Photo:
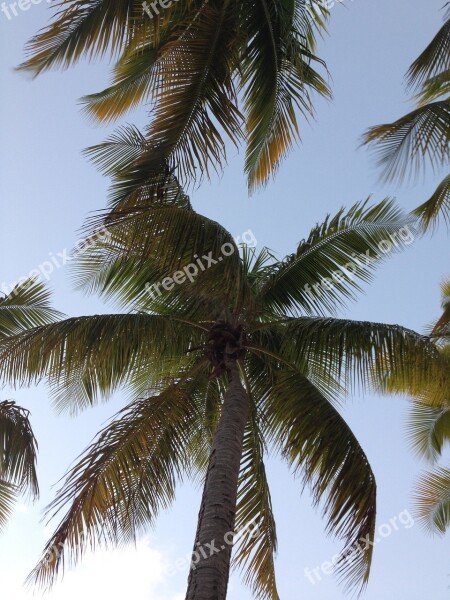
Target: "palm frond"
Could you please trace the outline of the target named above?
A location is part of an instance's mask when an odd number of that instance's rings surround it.
[[[173,44],[168,43],[177,39],[181,41],[193,26],[199,15],[199,3],[191,0],[180,2],[173,2],[152,18],[153,26],[142,29],[145,34],[133,41],[129,41],[113,70],[112,85],[100,92],[86,96],[81,100],[84,105],[84,112],[90,117],[96,120],[109,122],[121,116],[127,111],[142,103],[154,100],[158,93],[158,88],[161,83],[161,71],[160,67],[164,60],[170,60],[169,55],[173,50]]]
[[[149,173],[158,173],[166,162],[177,171],[182,181],[196,179],[198,175],[208,175],[211,168],[220,169],[225,159],[225,145],[221,131],[225,133],[236,146],[242,137],[241,126],[242,119],[237,107],[237,101],[230,69],[230,56],[234,53],[236,16],[230,3],[224,2],[219,9],[205,2],[185,33],[168,41],[158,64],[153,118],[146,135],[150,149],[142,161],[141,167]]]
[[[437,410],[439,410],[448,405],[448,400],[450,397],[450,347],[442,347],[436,346],[436,350],[437,354],[434,358],[430,355],[432,361],[431,366],[427,357],[420,360],[416,363],[412,362],[406,370],[394,370],[389,373],[387,368],[385,380],[377,385],[383,392],[406,395]]]
[[[448,164],[450,157],[450,100],[446,99],[422,106],[392,123],[374,127],[368,130],[364,137],[364,144],[375,142],[378,159],[378,163],[383,170],[383,175],[386,180],[399,180],[409,173],[418,173],[423,167],[425,158],[435,168]]]
[[[17,493],[23,493],[28,490],[36,498],[39,493],[36,471],[37,443],[31,427],[28,411],[20,407],[14,401],[1,401],[0,406],[0,478],[7,481],[16,486]]]
[[[122,57],[115,69],[114,84],[101,92],[85,96],[81,100],[84,106],[82,111],[89,117],[100,121],[109,122],[118,118],[125,112],[134,108],[147,99],[151,93],[153,84],[152,67],[157,58],[158,51],[151,47],[146,47],[141,52],[136,52],[130,56]]]
[[[368,201],[357,203],[346,211],[342,209],[333,217],[327,216],[324,222],[315,226],[307,238],[299,243],[296,253],[285,258],[269,274],[266,285],[262,286],[260,294],[265,307],[280,315],[293,314],[322,314],[326,311],[332,313],[348,299],[355,299],[355,292],[361,291],[358,281],[370,281],[373,271],[389,253],[399,250],[413,242],[414,238],[411,217],[404,216],[391,200],[387,199],[375,205],[368,207]]]
[[[92,218],[88,222],[88,228],[108,227],[114,224],[116,220],[124,217],[128,212],[138,210],[156,203],[165,203],[189,210],[193,210],[190,201],[177,179],[166,163],[160,171],[153,173],[141,168],[141,163],[149,150],[149,146],[145,137],[137,128],[129,125],[120,128],[104,142],[88,148],[85,153],[99,170],[113,179],[113,183],[110,193],[109,210],[108,214],[101,214]]]
[[[445,443],[450,441],[450,409],[446,407],[439,408],[431,406],[423,401],[415,400],[412,405],[408,422],[408,436],[413,447],[419,455],[423,456],[434,463],[441,455]]]
[[[0,298],[0,341],[8,336],[20,333],[30,328],[44,325],[60,319],[62,315],[51,307],[50,300],[50,293],[46,288],[44,283],[40,282],[35,279],[31,278],[17,284],[8,295]]]
[[[450,525],[450,470],[443,468],[436,468],[436,469],[422,476],[416,488],[416,492],[415,501],[419,516],[423,524],[430,532],[442,534],[447,530]]]
[[[442,219],[449,227],[450,223],[450,173],[440,184],[429,200],[428,200],[413,211],[413,214],[419,218],[422,226],[425,231],[436,226],[439,220]]]
[[[258,359],[258,368],[266,380],[266,388],[259,393],[261,397],[268,393],[270,386],[274,380],[274,368],[287,368],[298,372],[305,377],[330,401],[339,404],[345,392],[341,381],[342,375],[338,364],[329,364],[326,371],[320,369],[313,361],[307,362],[312,357],[304,355],[298,351],[297,336],[289,327],[289,320],[272,323],[266,323],[259,325],[251,332],[250,339],[246,345],[253,360]]]
[[[98,240],[92,244],[74,261],[72,271],[76,285],[88,293],[97,292],[108,298],[114,298],[124,306],[131,306],[133,309],[187,315],[212,319],[230,305],[238,307],[246,303],[251,307],[252,293],[246,281],[236,243],[232,237],[223,227],[191,210],[155,202],[139,209],[112,213],[113,224],[109,225],[108,239]],[[213,313],[208,313],[208,307]]]
[[[301,474],[304,484],[310,487],[316,505],[322,504],[324,515],[327,519],[327,531],[344,540],[344,550],[335,564],[336,571],[349,589],[363,588],[367,585],[372,558],[376,511],[376,488],[375,479],[367,458],[354,435],[340,414],[310,382],[298,372],[284,370],[277,374],[275,383],[268,395],[265,410],[268,433],[272,441],[297,474]]]
[[[282,160],[299,137],[296,110],[307,116],[311,116],[313,112],[310,91],[314,91],[324,96],[330,96],[328,85],[312,66],[313,61],[323,64],[313,53],[314,45],[312,21],[316,20],[303,5],[300,9],[295,2],[276,2],[272,0],[242,3],[243,19],[246,23],[250,40],[242,66],[242,82],[247,120],[247,132],[248,140],[245,169],[247,174],[250,192],[267,182],[270,176],[274,174]]]
[[[0,531],[4,528],[11,514],[13,509],[16,496],[16,488],[10,483],[4,480],[0,479]]]
[[[127,125],[119,128],[107,139],[102,143],[85,150],[85,154],[91,159],[93,163],[103,174],[108,175],[118,174],[139,159],[148,148],[146,140],[143,134],[135,126]]]
[[[53,389],[57,407],[61,410],[68,408],[73,412],[96,403],[99,397],[107,398],[111,392],[121,386],[129,386],[137,393],[143,393],[142,382],[147,382],[147,389],[153,381],[159,381],[191,360],[186,354],[192,345],[198,345],[202,334],[202,328],[161,316],[140,314],[113,314],[72,318],[56,323],[35,328],[4,340],[0,347],[0,370],[2,379],[15,385],[28,385],[46,378]]]
[[[440,337],[444,338],[448,337],[449,333],[450,319],[450,278],[447,278],[442,281],[441,285],[442,305],[443,313],[434,326],[431,333],[434,336],[438,338]]]
[[[259,422],[257,399],[259,390],[252,389],[251,381],[247,379],[246,388],[250,401],[250,414],[244,438],[243,454],[242,454],[235,528],[238,534],[235,544],[234,564],[244,572],[244,583],[251,587],[257,598],[272,600],[279,600],[275,574],[274,558],[277,548],[276,526],[273,514],[271,498],[264,462],[264,443]]]
[[[373,385],[380,389],[393,391],[388,381],[396,380],[399,388],[402,381],[405,386],[423,386],[425,381],[431,382],[436,376],[440,377],[445,369],[445,365],[437,347],[426,337],[396,325],[340,319],[304,317],[287,321],[285,326],[286,348],[289,352],[288,356],[296,364],[307,364],[312,372],[318,377],[341,377],[345,387],[352,385],[364,388]]]
[[[198,403],[198,418],[193,428],[191,440],[188,450],[190,457],[192,469],[190,475],[195,484],[203,486],[209,462],[212,445],[214,437],[218,424],[221,412],[223,395],[226,391],[227,378],[211,378],[211,371],[205,370],[202,376],[196,377],[196,388],[192,389],[192,393]]]
[[[37,449],[37,443],[30,424],[29,412],[22,408],[12,401],[1,401],[0,406],[0,529],[3,528],[12,510],[16,496],[29,492],[34,499],[38,497],[39,490],[36,471]]]
[[[69,508],[46,547],[42,558],[29,577],[29,581],[45,587],[51,586],[70,552],[70,563],[75,564],[89,547],[94,548],[100,543],[114,544],[129,543],[144,526],[152,525],[160,510],[168,507],[174,498],[176,482],[189,470],[189,462],[185,450],[188,445],[193,424],[197,417],[197,407],[189,392],[190,379],[185,377],[183,381],[170,385],[158,395],[134,402],[120,412],[115,420],[102,431],[68,474],[65,483],[48,509],[53,518],[68,504]]]
[[[422,106],[446,96],[450,95],[450,68],[425,81],[420,92],[416,95],[416,99],[419,106]]]
[[[407,81],[410,86],[418,85],[450,68],[450,18],[444,24],[428,46],[414,62],[409,69],[407,75]]]
[[[109,51],[111,55],[117,54],[129,40],[133,29],[137,28],[140,20],[141,27],[148,28],[150,20],[145,17],[143,12],[142,3],[138,0],[60,0],[52,23],[30,40],[27,46],[28,59],[19,68],[30,71],[36,75],[55,67],[67,68],[78,61],[83,55],[91,59],[104,55]]]
[[[167,33],[157,45],[148,42],[138,47],[127,47],[114,68],[112,85],[100,92],[84,96],[81,100],[84,113],[90,118],[104,122],[109,122],[118,118],[128,111],[136,107],[143,102],[148,102],[155,94],[155,83],[157,79],[157,63],[160,58],[161,48],[167,40]]]

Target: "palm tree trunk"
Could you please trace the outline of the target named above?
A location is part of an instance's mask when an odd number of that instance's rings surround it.
[[[238,482],[244,434],[249,408],[248,396],[240,380],[236,361],[232,360],[228,366],[230,385],[224,397],[222,412],[212,446],[198,520],[198,525],[189,576],[186,600],[225,600],[227,592],[236,508]]]

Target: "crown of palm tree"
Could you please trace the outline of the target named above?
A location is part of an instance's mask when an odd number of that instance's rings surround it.
[[[150,19],[140,0],[63,0],[51,24],[30,41],[28,48],[31,57],[20,67],[36,74],[55,67],[68,67],[84,56],[91,59],[109,53],[117,59],[114,69],[112,87],[84,98],[86,114],[102,121],[111,121],[142,102],[151,104],[151,122],[145,133],[147,166],[156,178],[167,167],[174,169],[183,180],[192,180],[199,174],[220,168],[225,159],[225,139],[230,139],[236,146],[245,139],[247,146],[245,169],[251,189],[266,182],[275,171],[299,134],[296,112],[309,116],[313,113],[311,91],[329,97],[329,87],[312,65],[324,63],[315,56],[315,33],[324,28],[325,10],[320,7],[315,10],[303,0],[178,0]]]
[[[363,542],[373,537],[376,511],[376,481],[365,453],[338,410],[338,399],[353,380],[363,387],[373,380],[384,380],[388,371],[405,378],[418,367],[432,369],[438,352],[428,339],[397,326],[348,320],[325,316],[360,289],[357,282],[370,279],[372,269],[381,260],[377,245],[408,222],[389,200],[373,206],[361,202],[315,226],[293,254],[279,261],[265,248],[258,254],[243,246],[241,256],[231,235],[218,224],[194,212],[171,175],[170,202],[146,199],[146,207],[124,208],[108,215],[109,235],[86,247],[73,273],[80,288],[114,298],[127,308],[126,313],[69,318],[9,336],[0,345],[0,377],[19,386],[47,378],[57,407],[77,412],[120,387],[127,387],[133,399],[100,434],[70,471],[49,512],[65,513],[32,576],[33,581],[51,584],[67,553],[76,562],[87,547],[103,542],[124,543],[153,523],[159,512],[173,501],[177,482],[185,477],[203,477],[223,405],[221,399],[228,386],[225,374],[227,353],[231,347],[250,406],[244,438],[239,479],[236,529],[251,521],[258,524],[260,535],[256,538],[243,537],[238,541],[234,560],[258,596],[278,599],[273,562],[278,540],[263,459],[269,448],[280,455],[311,489],[315,503],[322,505],[328,531],[342,539],[345,547],[337,569],[350,587],[367,584],[373,547]],[[195,279],[149,295],[148,287],[208,254],[218,260]],[[379,258],[366,265],[355,260],[351,279],[345,276],[349,258],[368,252]],[[338,270],[342,276],[314,293],[314,283],[331,280]],[[220,262],[222,244],[235,250]],[[351,546],[360,544],[359,551],[346,561]]]
[[[29,491],[35,499],[38,495],[39,491],[36,473],[36,461],[37,443],[31,428],[28,411],[18,406],[15,402],[7,400],[0,402],[0,530],[4,527],[7,520],[10,515],[17,496]],[[45,325],[61,315],[49,307],[48,302],[49,297],[42,284],[30,280],[14,287],[10,294],[0,298],[0,342],[11,335],[16,335],[30,328]]]
[[[401,179],[410,172],[420,172],[427,162],[435,169],[449,166],[450,159],[450,12],[447,11],[444,24],[430,44],[414,62],[407,73],[407,80],[410,87],[419,86],[420,90],[417,96],[417,109],[392,123],[370,128],[364,138],[364,143],[375,143],[384,177],[389,180]],[[441,216],[448,224],[450,221],[450,173],[439,185],[431,197],[413,212],[420,218],[425,229],[435,224]]]

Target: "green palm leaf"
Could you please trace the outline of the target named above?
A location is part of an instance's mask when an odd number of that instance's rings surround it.
[[[14,505],[15,498],[15,494],[16,490],[14,486],[8,482],[0,479],[0,531],[4,528],[12,512]]]
[[[448,19],[428,46],[414,62],[411,66],[407,74],[407,82],[411,86],[423,83],[426,80],[438,75],[444,71],[450,69],[450,19]]]
[[[248,379],[246,386],[251,402],[249,419],[244,440],[236,517],[236,530],[238,534],[238,540],[235,544],[234,564],[244,572],[244,582],[251,586],[257,598],[266,598],[272,600],[279,600],[275,575],[274,557],[277,549],[277,537],[270,492],[263,459],[265,451],[260,422],[260,417],[256,400],[261,394],[260,384],[253,389]],[[255,367],[255,361],[255,357],[249,357]]]
[[[447,530],[450,525],[450,470],[443,468],[435,468],[437,469],[423,475],[416,488],[416,504],[421,521],[430,532],[434,532],[442,534]]]
[[[28,411],[18,406],[12,401],[2,401],[0,405],[0,447],[2,451],[0,466],[0,477],[16,486],[17,492],[22,493],[27,490],[36,498],[39,492],[36,474],[36,461],[37,443],[31,428]]]
[[[136,19],[140,17],[143,26],[148,25],[143,15],[142,4],[139,0],[61,0],[60,9],[56,14],[53,22],[31,39],[27,46],[27,52],[30,58],[20,66],[21,70],[28,70],[36,75],[55,67],[67,68],[84,56],[90,59],[105,55],[109,51],[112,55],[120,51],[128,41],[133,30],[137,25]]]
[[[110,226],[128,214],[132,214],[157,202],[192,210],[189,198],[183,190],[178,181],[166,164],[161,172],[153,173],[142,170],[141,166],[149,147],[145,138],[141,132],[132,126],[127,126],[119,129],[103,143],[86,149],[86,153],[101,171],[112,176],[113,183],[110,193],[110,212],[93,217],[89,221],[90,226]]]
[[[435,226],[441,217],[447,225],[450,223],[450,175],[448,175],[440,184],[429,200],[424,203],[414,210],[414,214],[419,218],[424,229],[426,230],[433,226]]]
[[[129,385],[135,393],[142,393],[153,385],[152,373],[170,375],[174,368],[178,370],[183,362],[191,360],[187,355],[189,348],[198,344],[202,331],[200,326],[194,327],[190,324],[158,315],[134,314],[112,315],[72,318],[50,325],[36,328],[4,340],[0,348],[0,369],[2,379],[18,385],[27,385],[47,378],[53,390],[57,407],[61,410],[68,408],[74,412],[96,403],[100,395],[106,397],[120,386]]]
[[[386,389],[390,376],[402,381],[414,382],[414,376],[420,377],[422,383],[426,378],[431,379],[437,373],[441,374],[442,366],[438,349],[428,338],[396,325],[340,319],[304,317],[287,321],[285,332],[285,350],[283,354],[296,364],[307,364],[312,374],[325,378],[329,376],[342,378],[345,388],[351,383],[362,388],[373,385]]]
[[[33,498],[37,498],[39,491],[36,470],[37,443],[33,433],[29,419],[29,412],[10,401],[1,401],[0,406],[0,529],[2,529],[11,513],[17,495],[22,494],[29,491]]]
[[[118,211],[112,214],[108,238],[91,245],[74,261],[72,271],[76,285],[88,293],[97,292],[135,310],[140,310],[161,312],[168,309],[170,314],[189,315],[211,319],[218,315],[230,305],[242,306],[244,302],[252,304],[252,294],[244,275],[236,243],[230,234],[216,222],[207,219],[188,209],[157,203],[132,211]],[[173,282],[176,272],[184,282],[178,285]],[[169,277],[173,283],[167,286],[162,284]]]
[[[204,2],[198,15],[184,35],[168,42],[169,49],[164,50],[158,64],[158,70],[155,82],[155,105],[152,122],[148,128],[146,136],[150,149],[143,160],[143,168],[150,173],[158,173],[166,162],[171,167],[176,166],[182,180],[196,179],[198,172],[208,174],[210,169],[221,165],[225,157],[225,146],[220,129],[237,145],[241,139],[241,116],[237,107],[233,81],[230,72],[235,40],[236,16],[231,2],[223,2],[220,10]]]
[[[415,400],[413,404],[410,414],[408,426],[409,432],[409,439],[414,449],[421,455],[434,462],[439,458],[442,452],[445,442],[450,441],[450,409],[444,407],[438,408],[431,406],[426,402]]]
[[[371,128],[364,137],[364,143],[375,142],[377,146],[378,162],[383,169],[383,175],[386,179],[391,180],[402,178],[408,172],[419,172],[423,167],[423,158],[427,159],[434,168],[448,164],[450,157],[450,100],[446,99],[422,106],[391,124],[381,125]]]
[[[412,112],[392,123],[373,127],[367,131],[364,137],[364,143],[373,143],[376,150],[384,178],[388,180],[399,180],[409,174],[418,173],[428,162],[434,169],[448,164],[450,156],[450,115],[448,94],[450,90],[450,18],[447,10],[446,22],[429,45],[411,66],[407,74],[407,78],[409,86],[422,85],[416,97],[418,107]],[[416,209],[413,214],[419,217],[422,227],[425,231],[436,223],[440,216],[448,221],[448,177],[439,186],[431,198]]]
[[[0,340],[8,336],[16,334],[33,327],[40,326],[50,323],[59,319],[63,315],[51,308],[50,301],[50,293],[46,289],[44,284],[34,279],[29,279],[16,285],[9,294],[0,299]]]
[[[299,243],[296,253],[289,256],[279,263],[276,269],[269,274],[266,285],[262,286],[261,295],[266,307],[281,315],[302,313],[313,314],[328,312],[334,313],[346,300],[355,298],[355,291],[361,291],[358,281],[370,281],[372,272],[385,256],[386,242],[393,251],[403,248],[402,237],[407,244],[413,242],[414,236],[410,228],[412,220],[402,214],[392,201],[385,200],[376,205],[368,206],[367,202],[356,203],[348,211],[340,210],[334,217],[328,216],[323,223],[315,226],[307,238]],[[384,243],[382,251],[379,246]]]
[[[100,92],[83,97],[84,111],[88,116],[96,120],[108,122],[116,119],[126,112],[149,100],[154,93],[155,81],[157,79],[156,66],[159,56],[160,48],[148,43],[142,47],[126,50],[120,58],[114,68],[113,85]]]
[[[450,396],[450,346],[446,339],[446,328],[450,320],[449,309],[450,281],[444,280],[441,287],[444,313],[433,328],[433,335],[440,344],[437,348],[439,359],[435,363],[436,370],[426,371],[420,361],[408,378],[394,373],[388,378],[386,388],[390,391],[405,393],[413,397],[413,401],[408,424],[408,436],[414,450],[434,464],[441,455],[450,437],[450,414],[448,403]],[[415,491],[415,502],[418,514],[427,529],[434,532],[444,533],[450,524],[450,470],[442,468],[437,468],[421,476]]]
[[[242,67],[242,81],[247,122],[248,141],[245,170],[248,175],[250,191],[265,183],[275,172],[299,135],[296,113],[296,109],[310,117],[313,111],[309,91],[314,91],[324,96],[329,96],[330,92],[326,83],[310,64],[318,59],[313,55],[314,45],[313,31],[309,13],[294,2],[263,0],[259,2],[241,3],[249,29],[250,41]]]
[[[71,562],[77,561],[88,547],[95,548],[99,542],[131,542],[143,527],[153,522],[160,510],[168,507],[173,500],[177,481],[189,470],[189,463],[185,451],[198,410],[189,392],[192,382],[187,376],[183,382],[169,386],[154,396],[134,402],[118,414],[115,420],[104,429],[68,474],[66,481],[48,510],[59,513],[66,504],[70,503],[69,509],[45,549],[41,561],[30,575],[28,580],[47,586],[51,584],[70,553]]]
[[[442,97],[450,94],[450,68],[425,81],[420,92],[416,96],[419,105],[423,106]]]
[[[373,547],[365,540],[373,541],[374,537],[376,509],[376,488],[375,479],[365,454],[348,426],[336,410],[320,392],[304,377],[298,373],[285,371],[277,374],[275,384],[270,391],[267,401],[266,414],[270,438],[296,473],[301,474],[304,483],[311,487],[315,504],[322,504],[324,514],[328,519],[327,530],[344,540],[345,547],[335,568],[349,588],[367,585],[370,569]]]

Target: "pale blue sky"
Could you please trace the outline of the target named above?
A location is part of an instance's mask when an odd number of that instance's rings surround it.
[[[321,51],[333,76],[334,101],[317,103],[317,123],[303,125],[303,141],[281,168],[275,183],[248,199],[242,171],[242,156],[230,151],[229,166],[222,178],[204,185],[191,196],[196,209],[221,222],[237,236],[250,228],[260,243],[283,255],[293,251],[296,244],[325,214],[373,194],[374,202],[393,194],[406,210],[415,207],[430,195],[438,181],[430,173],[422,185],[398,187],[380,184],[366,149],[358,149],[359,137],[368,126],[400,117],[410,106],[403,84],[404,71],[440,27],[443,0],[355,0],[333,8],[330,35],[321,42]],[[105,205],[107,182],[81,157],[81,149],[106,137],[108,129],[91,126],[79,112],[78,97],[101,88],[108,80],[107,64],[81,65],[67,73],[50,73],[33,82],[12,70],[21,60],[24,42],[48,19],[47,2],[40,2],[9,20],[0,12],[0,113],[2,148],[1,161],[0,284],[14,281],[73,244],[86,214]],[[13,397],[32,411],[33,424],[40,443],[39,470],[43,498],[33,507],[20,506],[6,533],[0,539],[2,594],[8,600],[23,600],[20,582],[35,563],[46,537],[38,516],[53,494],[51,487],[101,426],[124,402],[119,393],[112,402],[73,419],[54,415],[44,387],[30,390],[4,391],[2,397]],[[51,593],[48,600],[70,600],[81,594],[90,599],[89,587],[110,600],[117,600],[127,593],[135,600],[183,598],[185,571],[171,578],[159,575],[160,564],[186,555],[192,548],[200,492],[185,486],[172,510],[161,517],[157,527],[137,548],[90,558],[67,579],[66,586]],[[358,319],[397,323],[420,330],[439,313],[439,282],[449,271],[448,239],[443,230],[431,238],[421,239],[380,268],[365,294],[343,314]],[[313,568],[331,558],[341,546],[326,538],[320,515],[311,508],[307,493],[300,497],[300,482],[292,482],[283,465],[271,461],[269,471],[279,532],[278,582],[282,600],[338,600],[344,596],[333,575],[312,586],[304,576],[304,567]],[[412,485],[423,466],[413,457],[405,439],[406,399],[354,396],[343,410],[368,455],[378,480],[378,522],[380,526],[410,507]],[[430,538],[417,524],[407,529],[401,526],[376,547],[371,581],[364,597],[368,600],[416,600],[449,598],[450,556],[448,538]],[[72,291],[66,268],[55,270],[50,279],[56,307],[71,315],[108,311],[96,298],[86,298]],[[228,597],[251,598],[234,576]],[[130,122],[145,123],[145,112],[127,117]]]

